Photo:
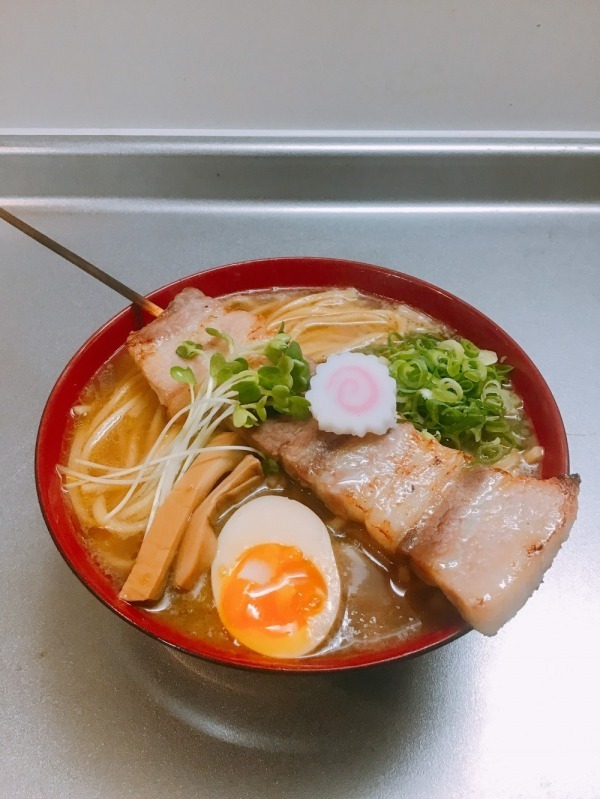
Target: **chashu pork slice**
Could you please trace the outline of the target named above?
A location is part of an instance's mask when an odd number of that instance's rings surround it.
[[[471,626],[484,634],[492,635],[521,608],[536,589],[568,534],[576,516],[579,481],[578,476],[565,476],[542,480],[525,476],[514,476],[499,470],[480,466],[465,470],[454,491],[447,496],[443,506],[429,523],[405,537],[399,549],[409,557],[414,570],[427,581],[438,586]]]
[[[400,424],[383,436],[368,434],[362,438],[325,433],[319,430],[315,421],[302,422],[271,420],[249,431],[251,439],[259,449],[279,461],[290,476],[313,490],[331,511],[344,518],[363,523],[371,536],[384,550],[392,553],[398,550],[404,536],[411,530],[425,523],[455,484],[457,476],[468,461],[463,453],[442,446],[434,440],[423,437],[411,424]]]
[[[207,327],[226,332],[232,337],[237,347],[266,336],[261,319],[254,314],[240,310],[226,310],[218,299],[208,297],[196,288],[186,288],[176,295],[162,314],[139,331],[132,332],[127,339],[127,346],[130,354],[171,416],[187,404],[189,400],[189,387],[174,380],[169,373],[173,366],[191,367],[199,383],[207,374],[210,355],[216,351],[226,352],[225,342],[206,333]],[[186,340],[191,340],[202,345],[204,349],[198,356],[190,360],[181,359],[176,353],[176,348]]]
[[[254,445],[281,463],[290,476],[312,489],[335,514],[364,523],[369,534],[387,551],[407,556],[416,572],[441,589],[473,628],[493,636],[520,608],[540,584],[559,547],[567,537],[576,515],[579,477],[565,476],[544,480],[524,475],[514,476],[493,467],[476,466],[463,454],[445,447],[419,433],[408,423],[398,425],[383,436],[338,436],[320,431],[315,422],[272,421],[250,431]]]

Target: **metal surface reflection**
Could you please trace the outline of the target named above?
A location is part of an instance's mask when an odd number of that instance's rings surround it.
[[[152,701],[158,704],[172,716],[199,732],[225,743],[276,753],[304,754],[348,748],[367,740],[373,748],[385,749],[391,728],[403,727],[412,738],[411,747],[421,738],[418,721],[429,715],[444,693],[444,671],[439,669],[442,659],[438,654],[437,670],[433,661],[426,658],[356,672],[331,675],[283,675],[244,671],[206,662],[160,644],[125,627],[120,633],[119,657],[130,679],[138,684]]]
[[[171,160],[99,156],[104,171],[92,171],[86,153],[74,154],[69,165],[44,151],[2,156],[3,191],[48,233],[114,269],[142,292],[204,266],[287,253],[357,258],[399,268],[447,288],[491,315],[521,343],[544,373],[564,414],[574,467],[585,479],[578,522],[543,585],[519,616],[490,641],[472,634],[422,658],[352,674],[303,677],[238,673],[184,658],[126,626],[85,591],[54,550],[38,510],[31,474],[35,429],[51,384],[81,341],[119,308],[119,298],[106,291],[89,300],[89,278],[69,272],[51,254],[0,231],[5,334],[0,341],[5,369],[3,423],[0,559],[3,591],[0,685],[0,794],[20,799],[72,797],[137,799],[141,797],[285,799],[508,798],[597,799],[600,773],[597,721],[600,714],[598,618],[600,497],[594,486],[598,457],[597,399],[600,385],[593,345],[598,339],[599,252],[597,154],[588,152],[572,171],[573,154],[539,160],[533,150],[510,158],[477,155],[482,171],[452,173],[473,189],[482,186],[477,209],[443,183],[435,152],[410,161],[431,202],[453,205],[441,215],[411,192],[407,214],[400,206],[402,155],[361,163],[352,183],[335,184],[353,213],[327,213],[316,203],[263,202],[265,184],[247,184],[261,164],[235,157],[218,159],[230,178],[231,196],[215,195],[216,158]],[[310,171],[298,172],[310,197],[326,196],[328,176],[314,160]],[[125,187],[140,200],[135,214],[118,191]],[[191,195],[206,187],[206,199],[184,198],[181,186]],[[91,185],[81,178],[90,173],[110,182]],[[380,214],[363,208],[366,201],[385,204]],[[564,198],[560,214],[547,187]],[[530,162],[530,182],[520,169],[521,157]],[[271,180],[287,175],[285,158]],[[384,169],[397,157],[395,176]],[[35,307],[35,325],[23,309]],[[48,195],[55,196],[55,211],[48,210]],[[586,391],[572,375],[586,376]],[[243,214],[235,202],[250,199]],[[515,197],[502,190],[509,184],[516,188]],[[129,179],[119,171],[129,163]]]

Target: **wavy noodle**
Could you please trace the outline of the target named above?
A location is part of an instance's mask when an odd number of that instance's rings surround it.
[[[285,292],[268,294],[264,293],[231,296],[230,306],[259,312],[264,318],[269,334],[275,334],[283,321],[287,333],[299,342],[305,355],[318,363],[335,352],[361,348],[372,344],[384,342],[389,334],[394,331],[403,334],[419,331],[440,331],[442,326],[426,315],[402,304],[389,304],[382,300],[375,300],[360,294],[355,289],[335,289],[309,293]]]
[[[101,527],[120,536],[137,535],[145,530],[157,481],[150,472],[141,479],[126,506],[112,518],[105,517],[120,503],[131,486],[131,478],[110,475],[114,468],[136,467],[156,442],[165,426],[166,414],[149,385],[127,356],[123,355],[112,366],[113,385],[105,378],[89,389],[77,409],[74,434],[65,473],[65,484],[75,512],[85,528]],[[172,437],[167,433],[163,443],[164,448]]]
[[[86,529],[102,528],[124,539],[142,534],[153,517],[157,504],[180,469],[185,470],[197,455],[197,449],[190,449],[183,459],[166,462],[161,456],[186,426],[186,410],[180,418],[167,423],[166,413],[141,373],[125,353],[115,359],[86,392],[74,410],[75,429],[67,466],[63,470],[65,483],[75,512]],[[324,360],[330,353],[361,347],[384,340],[391,331],[403,332],[440,329],[440,324],[407,306],[390,304],[364,296],[352,289],[334,289],[325,291],[274,292],[234,295],[224,301],[229,307],[244,308],[263,315],[269,335],[275,334],[283,322],[288,333],[299,342],[306,356],[316,361]],[[203,441],[219,430],[230,411],[221,401],[207,398],[200,411],[206,431]],[[143,473],[139,471],[140,464],[145,464]]]

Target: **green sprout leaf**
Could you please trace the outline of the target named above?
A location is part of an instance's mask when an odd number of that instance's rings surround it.
[[[185,383],[194,386],[196,382],[195,374],[190,367],[173,366],[170,371],[171,378],[180,383]]]
[[[234,426],[238,428],[250,428],[257,424],[257,419],[252,412],[238,404],[234,409],[232,419]]]
[[[202,345],[196,342],[190,340],[186,340],[176,348],[176,354],[181,358],[185,360],[190,360],[196,357],[203,349]]]
[[[223,370],[227,368],[227,362],[224,356],[220,353],[215,353],[211,356],[209,370],[212,377],[218,380],[218,376]]]
[[[206,329],[209,334],[227,341],[230,348],[229,357],[220,352],[213,352],[209,362],[209,373],[220,393],[234,402],[232,421],[236,428],[249,428],[264,422],[270,413],[286,414],[298,419],[310,418],[310,403],[303,397],[310,384],[310,368],[302,353],[300,346],[282,328],[264,347],[263,354],[268,363],[253,369],[244,357],[232,357],[233,342],[230,336],[213,328]],[[171,371],[172,377],[180,382],[195,383],[194,375],[190,368],[173,367]],[[186,346],[195,342],[184,342]]]
[[[269,361],[274,364],[277,364],[282,352],[284,352],[289,346],[292,340],[290,335],[281,332],[272,338],[265,349],[265,355]]]
[[[225,357],[220,353],[214,353],[211,357],[209,368],[210,374],[216,381],[217,385],[221,385],[235,376],[248,371],[248,364],[246,360],[242,358],[237,358],[231,361],[227,361]]]
[[[267,391],[272,391],[277,386],[285,382],[289,377],[284,374],[278,366],[263,366],[258,369],[258,377],[261,388]]]
[[[303,397],[297,396],[290,396],[288,407],[289,409],[289,413],[294,419],[305,420],[311,417],[310,406],[310,402]]]
[[[227,333],[211,327],[208,327],[204,330],[211,336],[221,339],[227,343],[229,352],[233,352],[235,346],[232,337]]]
[[[267,417],[266,405],[267,397],[265,394],[255,405],[255,412],[260,422],[264,422]]]
[[[238,394],[238,400],[241,405],[247,405],[257,403],[261,398],[261,389],[260,389],[257,378],[248,378],[236,383],[235,388]]]

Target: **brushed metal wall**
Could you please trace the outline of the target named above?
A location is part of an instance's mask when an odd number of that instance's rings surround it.
[[[4,0],[0,20],[0,129],[185,129],[208,130],[538,130],[587,131],[600,130],[600,4],[592,0],[570,3],[563,0],[364,0],[178,0],[77,0]]]

